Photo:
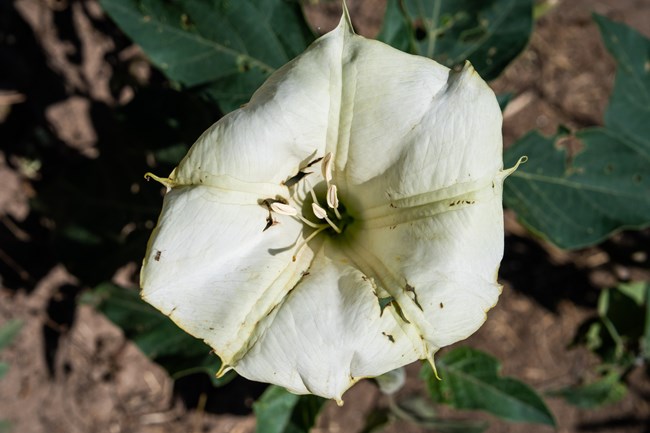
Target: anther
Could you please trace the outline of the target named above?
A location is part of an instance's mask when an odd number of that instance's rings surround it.
[[[331,221],[327,215],[327,214],[326,210],[316,203],[312,203],[312,209],[316,217],[322,220],[323,219],[328,223],[330,227],[331,227],[339,234],[343,232]]]
[[[333,209],[336,216],[339,220],[342,218],[338,210],[339,202],[337,193],[337,189],[336,185],[331,184],[328,188],[327,195],[327,203],[329,207]]]
[[[297,210],[292,206],[290,205],[279,202],[274,202],[270,204],[270,206],[271,210],[279,214],[284,215],[294,216],[298,214]]]
[[[316,224],[310,221],[298,213],[297,209],[290,205],[284,203],[278,202],[273,202],[268,205],[271,211],[281,215],[293,216],[297,218],[307,225],[313,228],[320,228],[324,226],[321,224]],[[269,215],[269,219],[267,219],[267,223],[270,219],[272,222],[272,219]],[[268,224],[267,228],[271,226]]]
[[[327,217],[327,212],[321,206],[314,202],[313,204],[312,202],[312,209],[315,216],[319,219],[326,219]]]
[[[323,157],[321,164],[322,174],[328,186],[332,179],[332,154],[333,153],[329,152]]]

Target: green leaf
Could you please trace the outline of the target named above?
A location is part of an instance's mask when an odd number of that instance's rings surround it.
[[[11,431],[12,424],[8,421],[4,420],[0,420],[0,433],[10,433]]]
[[[168,318],[142,300],[137,291],[127,289],[108,283],[103,283],[82,297],[81,302],[91,304],[105,315],[123,330],[127,338],[131,339],[140,349],[146,355],[166,369],[174,379],[194,373],[201,372],[208,374],[215,386],[223,385],[233,378],[233,374],[227,374],[217,380],[216,374],[221,365],[219,358],[212,354],[209,346],[186,333],[178,327]]]
[[[645,156],[646,165],[650,157],[650,40],[629,27],[609,20],[602,16],[594,15],[594,19],[600,28],[601,35],[608,50],[617,62],[617,71],[614,88],[605,116],[605,123],[609,129],[615,131]]]
[[[598,307],[598,313],[602,326],[598,328],[601,345],[596,347],[594,351],[606,362],[617,364],[624,368],[628,368],[633,364],[639,350],[639,345],[644,334],[646,308],[643,302],[639,302],[638,289],[645,289],[646,283],[638,284],[623,284],[614,289],[603,290],[599,296]]]
[[[620,373],[614,371],[610,371],[601,378],[593,382],[580,386],[564,388],[550,393],[550,395],[564,398],[569,403],[575,406],[586,409],[591,409],[620,401],[625,395],[627,391],[626,387],[621,381]]]
[[[406,16],[401,8],[399,0],[388,0],[381,29],[376,39],[405,52],[414,52],[411,41],[411,35],[412,29]]]
[[[20,320],[15,319],[10,321],[0,328],[0,350],[1,350],[8,346],[18,334],[23,324]]]
[[[572,138],[562,133],[549,137],[542,136],[536,132],[531,132],[508,149],[504,156],[504,166],[513,166],[521,155],[528,155],[528,161],[509,177],[504,186],[504,203],[510,208],[516,211],[519,218],[531,231],[549,240],[561,248],[578,248],[601,242],[613,231],[626,227],[642,227],[650,223],[650,176],[648,158],[635,146],[610,130],[602,128],[594,128],[581,131]],[[572,139],[583,148],[572,158],[568,153],[566,147],[558,145]]]
[[[9,365],[7,363],[1,362],[0,363],[0,378],[1,378],[6,374],[9,369]]]
[[[632,29],[596,16],[607,47],[618,62],[616,82],[605,117],[605,127],[584,129],[571,138],[563,132],[547,138],[535,133],[528,134],[508,149],[504,157],[506,165],[513,165],[521,155],[527,155],[530,162],[511,175],[504,187],[504,200],[507,206],[516,211],[521,221],[534,232],[563,248],[579,248],[600,242],[613,232],[625,228],[641,228],[650,225],[650,69],[650,41]],[[572,151],[568,152],[563,143],[572,143]]]
[[[482,77],[487,80],[496,78],[509,62],[522,51],[526,45],[532,30],[533,20],[533,2],[529,0],[457,0],[453,1],[433,0],[389,0],[379,38],[399,49],[432,58],[450,67],[469,59]]]
[[[507,93],[503,94],[497,95],[497,100],[499,104],[501,111],[503,112],[507,106],[512,100],[514,95],[512,94],[514,93]]]
[[[248,101],[251,95],[272,72],[302,52],[314,38],[304,19],[299,3],[282,0],[182,0],[177,1],[143,0],[100,0],[101,5],[111,17],[132,40],[141,46],[152,62],[170,78],[186,86],[199,86],[209,94],[219,98],[219,104],[223,111],[229,111]]]
[[[461,347],[446,354],[437,361],[437,369],[442,380],[437,380],[430,366],[426,365],[423,369],[421,374],[427,385],[432,399],[436,402],[448,404],[459,409],[472,409],[483,410],[506,420],[545,424],[554,426],[555,422],[552,415],[540,397],[529,387],[516,379],[499,377],[498,373],[500,366],[496,359],[482,352],[469,348]]]
[[[646,300],[646,291],[650,284],[643,282],[632,282],[630,283],[622,283],[617,286],[617,290],[619,291],[632,300],[637,306],[641,307],[645,304]]]
[[[320,397],[309,395],[300,396],[293,394],[278,386],[271,385],[253,406],[257,422],[256,433],[308,433],[314,425],[316,417],[326,400]]]

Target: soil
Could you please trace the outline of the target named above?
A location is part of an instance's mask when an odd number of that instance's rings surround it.
[[[16,433],[137,432],[141,433],[172,432],[249,433],[256,429],[250,406],[264,388],[241,379],[217,391],[210,389],[202,378],[189,378],[175,383],[160,367],[145,357],[112,323],[89,306],[76,304],[80,283],[52,256],[47,233],[53,222],[33,215],[34,184],[40,176],[38,162],[25,157],[26,149],[18,149],[21,127],[42,128],[54,136],[53,153],[71,149],[89,160],[99,157],[98,142],[104,133],[96,114],[124,105],[134,97],[128,86],[114,93],[114,77],[126,67],[135,81],[155,80],[157,74],[119,31],[108,21],[95,1],[18,0],[0,5],[0,56],[13,73],[0,72],[0,225],[0,326],[15,318],[24,322],[18,338],[0,356],[11,368],[0,382],[0,419],[10,420]],[[598,291],[622,281],[649,280],[650,231],[620,233],[598,246],[572,252],[562,251],[526,233],[511,212],[506,213],[506,251],[500,274],[504,294],[479,332],[462,343],[494,355],[502,362],[504,374],[518,377],[542,393],[580,382],[598,360],[584,349],[568,349],[579,324],[594,314]],[[504,113],[504,135],[506,147],[531,129],[553,134],[560,124],[574,129],[601,124],[614,79],[615,65],[605,49],[590,14],[596,12],[630,25],[650,38],[650,1],[548,0],[553,8],[538,20],[528,48],[491,84],[497,93],[510,92],[516,95]],[[640,368],[630,374],[628,395],[617,403],[595,410],[579,410],[554,397],[546,400],[558,422],[557,432],[650,432],[650,380]],[[347,392],[343,408],[328,402],[313,433],[359,432],[368,413],[391,403],[370,381],[363,381]],[[347,0],[358,33],[372,37],[380,26],[385,1]],[[435,409],[443,416],[490,420],[490,432],[552,432],[552,428],[535,425],[506,423],[481,413],[456,412],[444,407]],[[332,28],[340,16],[338,2],[314,2],[306,7],[309,20],[320,33]],[[416,363],[408,367],[407,383],[396,398],[425,394]],[[133,287],[137,266],[134,262],[114,275],[117,282]],[[413,433],[426,431],[404,421],[394,421],[385,432]]]

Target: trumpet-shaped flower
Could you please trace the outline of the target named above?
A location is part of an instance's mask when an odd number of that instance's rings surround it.
[[[432,362],[436,351],[476,332],[501,292],[496,276],[503,251],[502,182],[509,171],[502,171],[501,113],[494,94],[469,64],[454,72],[429,59],[405,54],[377,41],[367,40],[354,34],[346,11],[338,27],[313,43],[304,53],[273,74],[244,107],[226,116],[206,131],[167,179],[158,179],[168,187],[161,215],[150,241],[141,276],[143,298],[174,320],[182,328],[207,342],[222,359],[224,371],[232,368],[249,379],[278,384],[296,393],[311,393],[340,400],[344,391],[361,378],[377,376],[421,358]]]

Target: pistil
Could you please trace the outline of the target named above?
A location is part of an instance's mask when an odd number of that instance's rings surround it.
[[[299,244],[295,254],[292,259],[295,261],[297,256],[307,244],[319,234],[329,228],[338,234],[342,234],[345,222],[339,210],[338,190],[336,185],[332,183],[333,178],[332,167],[333,156],[330,151],[321,158],[316,159],[309,164],[305,168],[310,167],[320,162],[322,175],[326,185],[326,193],[325,200],[327,205],[327,209],[321,205],[316,194],[314,186],[309,189],[309,193],[312,199],[311,207],[314,216],[318,219],[327,222],[319,224],[308,219],[304,216],[293,206],[285,202],[279,201],[274,201],[268,205],[271,211],[280,215],[286,215],[299,219],[301,222],[315,230],[311,233],[303,240]],[[304,176],[295,176],[289,180],[296,180],[290,185],[293,186],[304,179],[309,172],[300,171]],[[329,209],[341,223],[336,223],[330,218]],[[343,222],[343,226],[339,225]]]

